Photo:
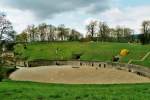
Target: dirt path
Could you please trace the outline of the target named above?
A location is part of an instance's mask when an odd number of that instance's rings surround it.
[[[19,69],[10,75],[10,78],[13,80],[33,81],[38,82],[56,83],[76,84],[106,84],[123,83],[137,83],[150,82],[150,79],[145,77],[139,76],[133,73],[130,73],[122,70],[118,70],[110,68],[100,68],[96,70],[96,68],[88,67],[76,68],[72,68],[72,66],[41,66],[43,67],[27,68],[23,68]]]

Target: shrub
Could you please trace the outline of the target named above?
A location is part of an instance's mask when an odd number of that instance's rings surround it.
[[[2,81],[3,77],[2,71],[2,67],[0,67],[0,83]]]
[[[6,67],[0,67],[0,80],[1,82],[3,78],[8,78],[9,74],[16,70],[16,68],[14,67],[4,66]]]
[[[0,74],[0,83],[2,81],[3,77],[1,73]]]
[[[81,38],[80,42],[89,42],[93,40],[89,37],[85,38]]]

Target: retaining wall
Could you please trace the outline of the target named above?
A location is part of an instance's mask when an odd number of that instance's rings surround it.
[[[111,62],[107,63],[109,67],[110,66],[111,66],[117,69],[121,70],[125,70],[129,72],[135,73],[141,76],[149,77],[150,79],[150,68],[147,68],[143,66],[130,64],[126,64],[116,63],[109,63]]]
[[[91,61],[65,61],[61,60],[63,61],[59,61],[45,60],[42,60],[38,61],[32,61],[28,62],[29,67],[43,66],[54,65],[66,65],[81,66],[85,66],[100,67],[107,67],[108,66],[107,63],[103,62]]]

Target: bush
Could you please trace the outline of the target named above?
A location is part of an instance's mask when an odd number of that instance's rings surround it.
[[[1,82],[3,78],[8,78],[9,74],[16,70],[16,68],[14,67],[4,66],[6,67],[0,67],[0,80]]]
[[[89,37],[85,38],[81,38],[80,42],[89,42],[93,40]]]
[[[1,73],[0,74],[0,83],[2,81],[3,77]]]
[[[2,81],[3,77],[1,70],[2,70],[0,66],[0,83]]]
[[[1,82],[3,78],[2,71],[2,67],[0,67],[0,82]]]

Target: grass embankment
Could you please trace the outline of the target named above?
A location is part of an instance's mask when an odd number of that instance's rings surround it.
[[[140,60],[146,53],[150,51],[150,45],[140,45],[136,44],[118,43],[104,43],[88,42],[84,43],[78,42],[53,42],[49,43],[35,43],[29,44],[27,45],[27,49],[24,49],[23,46],[16,46],[15,51],[18,53],[20,53],[20,58],[25,58],[29,60],[41,59],[52,60],[60,59],[64,60],[68,60],[72,59],[72,53],[83,53],[82,57],[81,55],[81,60],[100,61],[111,61],[112,57],[113,56],[118,55],[121,49],[128,49],[130,52],[128,56],[122,58],[121,61],[121,62],[126,63],[131,59]],[[145,66],[150,67],[150,57],[146,60],[142,62],[136,62],[136,64],[140,64]],[[56,55],[56,49],[59,48],[58,55]]]
[[[145,66],[150,67],[150,56],[149,54],[148,58],[147,58],[143,61],[139,62],[141,61],[136,61],[132,63],[134,64],[141,65]]]
[[[1,100],[149,100],[150,96],[150,84],[131,84],[109,85],[72,85],[54,84],[35,83],[29,82],[23,82],[7,81],[3,81],[5,82],[0,82],[0,94]]]

